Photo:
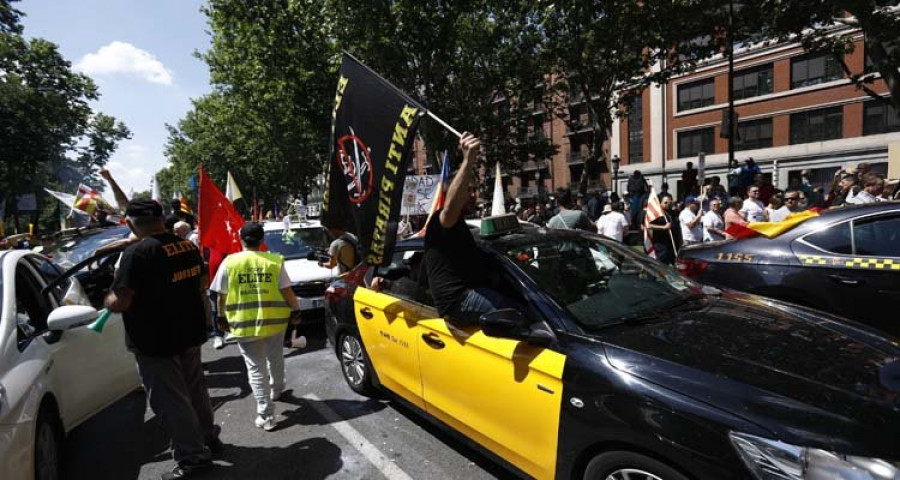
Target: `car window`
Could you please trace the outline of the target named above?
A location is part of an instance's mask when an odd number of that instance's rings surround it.
[[[265,231],[265,242],[270,252],[282,254],[287,260],[305,258],[312,249],[326,249],[332,241],[331,235],[324,227],[309,227],[305,228],[293,228],[289,230],[278,229]]]
[[[382,292],[397,297],[431,306],[433,306],[432,299],[430,292],[420,288],[419,275],[423,252],[413,250],[395,251],[389,264],[378,268],[374,275],[385,280]]]
[[[579,324],[589,330],[600,328],[624,317],[646,313],[680,302],[700,289],[699,285],[683,277],[669,267],[640,257],[621,248],[612,247],[605,242],[590,236],[570,236],[572,237],[534,238],[505,247],[505,255],[560,305],[569,311]]]
[[[24,349],[29,341],[47,331],[47,321],[50,309],[48,302],[40,294],[40,287],[33,274],[26,266],[24,262],[17,263],[15,275],[16,309],[15,315],[17,332],[17,341],[20,349]]]
[[[44,282],[48,284],[65,272],[60,267],[46,258],[37,256],[31,256],[29,261],[44,279]],[[51,290],[50,294],[54,296],[57,302],[61,304],[63,298],[71,284],[71,277],[61,282]]]
[[[852,246],[849,221],[831,226],[821,231],[806,236],[804,240],[808,243],[825,251],[837,254],[843,254],[848,255],[852,254]]]
[[[900,257],[900,214],[888,217],[882,217],[860,221],[853,224],[855,246],[857,255],[895,257]]]
[[[105,229],[85,232],[79,236],[75,236],[65,240],[61,240],[56,246],[42,253],[61,267],[66,270],[88,258],[93,254],[95,250],[114,241],[126,238],[131,234],[129,227],[114,227]]]

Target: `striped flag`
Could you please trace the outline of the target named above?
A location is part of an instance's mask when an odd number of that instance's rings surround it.
[[[644,246],[645,253],[652,258],[657,258],[653,245],[651,232],[649,227],[650,223],[659,218],[665,216],[654,187],[651,185],[651,189],[645,211],[643,222]]]
[[[184,196],[180,196],[180,211],[185,214],[189,215],[193,215],[193,212],[190,207],[188,199]]]
[[[105,200],[101,196],[96,190],[83,184],[80,184],[75,197],[73,208],[85,212],[93,217],[98,209],[108,211],[113,211],[111,205]]]
[[[436,189],[434,197],[425,223],[422,229],[412,237],[424,237],[428,225],[431,220],[434,213],[443,208],[447,189],[449,185],[450,162],[449,157],[449,153],[445,151],[439,183]]]

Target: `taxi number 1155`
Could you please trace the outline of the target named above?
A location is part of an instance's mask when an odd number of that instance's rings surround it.
[[[732,262],[740,262],[749,263],[754,260],[754,254],[744,253],[717,253],[717,259],[721,261]]]

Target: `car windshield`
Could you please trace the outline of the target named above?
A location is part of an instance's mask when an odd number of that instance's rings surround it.
[[[594,237],[570,235],[546,237],[540,235],[527,237],[521,241],[504,245],[505,254],[561,306],[566,309],[584,329],[593,330],[643,316],[651,316],[667,308],[686,303],[702,290],[699,285],[683,277],[671,268]]]
[[[269,230],[265,232],[265,242],[270,252],[280,253],[286,259],[291,259],[306,258],[307,254],[313,249],[322,249],[327,248],[331,241],[331,236],[325,228],[321,227],[312,227],[298,228],[300,227],[287,230]]]
[[[73,266],[90,257],[96,249],[117,240],[127,238],[130,233],[129,227],[115,227],[111,228],[87,231],[78,236],[60,240],[58,244],[49,250],[42,252],[64,270],[67,270]]]

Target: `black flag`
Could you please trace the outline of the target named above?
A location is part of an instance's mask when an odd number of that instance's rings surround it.
[[[357,234],[365,262],[372,265],[381,265],[389,262],[395,241],[410,150],[413,143],[420,118],[425,112],[424,108],[350,55],[345,53],[340,71],[333,115],[331,151],[328,164],[327,183],[328,187],[323,203],[322,221],[325,226],[335,226],[342,223]],[[352,225],[348,225],[347,218],[352,218]]]

